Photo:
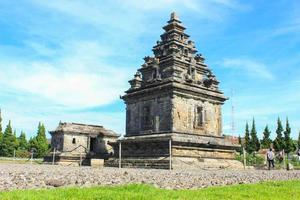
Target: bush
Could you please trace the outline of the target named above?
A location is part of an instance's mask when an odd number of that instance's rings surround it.
[[[249,166],[261,167],[265,165],[265,158],[263,156],[253,153],[251,154],[246,154],[246,165]],[[242,162],[243,162],[243,154],[238,154],[240,155],[236,155],[236,159]]]
[[[30,152],[29,152],[26,150],[17,150],[16,153],[16,157],[19,158],[30,158]]]
[[[292,156],[292,158],[288,161],[294,166],[300,166],[300,162],[297,155],[296,155]]]

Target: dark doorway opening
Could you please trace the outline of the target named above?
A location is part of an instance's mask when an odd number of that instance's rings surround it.
[[[94,151],[95,150],[95,146],[96,138],[90,138],[90,151]]]

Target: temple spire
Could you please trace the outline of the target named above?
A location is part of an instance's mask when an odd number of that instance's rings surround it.
[[[170,21],[180,21],[178,16],[176,12],[172,12],[171,14]]]

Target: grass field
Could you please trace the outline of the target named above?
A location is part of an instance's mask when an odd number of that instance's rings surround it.
[[[268,182],[256,184],[250,184],[219,187],[213,187],[204,189],[192,190],[172,190],[160,189],[147,185],[132,185],[109,187],[76,188],[65,188],[42,190],[26,190],[6,192],[0,192],[0,200],[13,199],[28,199],[32,200],[37,199],[103,199],[118,199],[122,200],[127,199],[155,199],[159,200],[164,199],[205,199],[209,200],[214,199],[220,200],[231,199],[229,200],[238,199],[242,200],[247,199],[252,199],[288,200],[300,199],[300,180],[288,181]]]

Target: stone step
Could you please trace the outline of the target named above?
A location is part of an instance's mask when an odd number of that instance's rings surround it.
[[[123,158],[121,162],[122,168],[146,168],[165,169],[169,169],[169,160],[167,159],[155,159],[137,158]],[[119,159],[113,158],[112,159],[106,160],[105,159],[104,166],[113,167],[119,167]]]
[[[77,156],[56,156],[55,159],[55,163],[57,164],[70,165],[68,164],[74,163],[75,165],[79,165],[81,159],[82,162],[82,165],[90,165],[90,159],[89,159],[85,157],[81,157],[81,158]],[[53,157],[51,156],[45,156],[43,162],[50,163],[52,163]]]

